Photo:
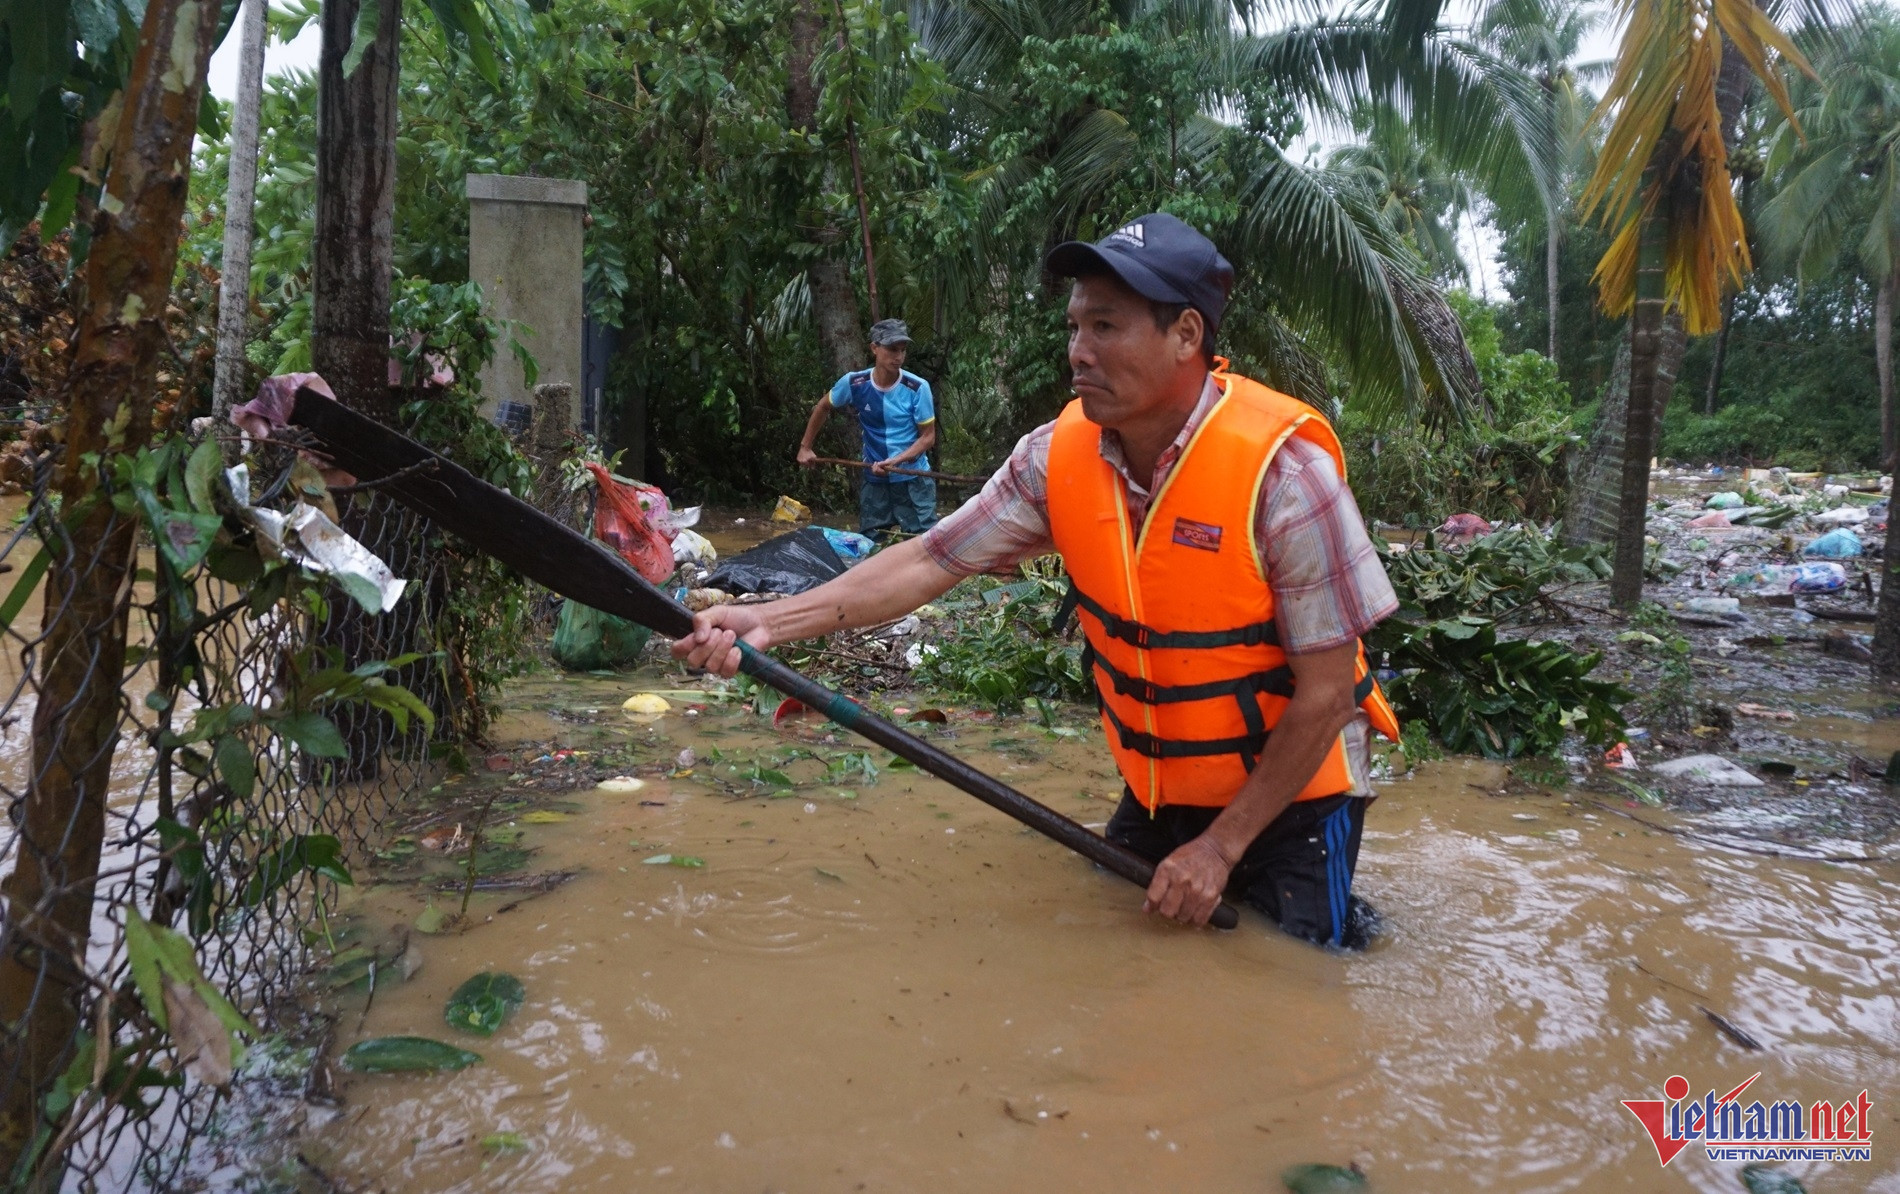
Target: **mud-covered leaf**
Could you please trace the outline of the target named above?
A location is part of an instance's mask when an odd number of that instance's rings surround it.
[[[1365,1190],[1367,1184],[1363,1175],[1354,1169],[1320,1163],[1308,1163],[1292,1166],[1282,1172],[1281,1180],[1292,1194],[1330,1194],[1336,1192]]]
[[[527,824],[554,824],[568,821],[572,819],[569,813],[553,810],[534,810],[521,816],[520,820]],[[495,840],[492,832],[488,835],[491,840]]]
[[[943,710],[935,708],[927,708],[911,713],[905,720],[912,722],[943,724],[948,722],[948,716]]]
[[[459,1070],[481,1062],[481,1055],[434,1039],[414,1036],[392,1036],[364,1040],[350,1047],[341,1058],[344,1068],[361,1073],[372,1073]]]
[[[482,876],[510,873],[525,868],[532,857],[531,851],[519,846],[498,844],[486,840],[475,857],[475,871]]]
[[[1742,1183],[1750,1194],[1806,1194],[1806,1187],[1793,1175],[1764,1163],[1757,1162],[1745,1165],[1741,1172]]]
[[[485,972],[473,976],[456,989],[445,1004],[444,1019],[451,1027],[485,1037],[492,1035],[525,1000],[525,989],[516,977],[502,972]]]
[[[205,1084],[222,1089],[228,1085],[233,1073],[233,1035],[194,987],[161,974],[162,999],[165,1006],[171,1035],[180,1060],[188,1074]]]

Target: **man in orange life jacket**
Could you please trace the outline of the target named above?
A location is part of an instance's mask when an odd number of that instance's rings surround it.
[[[1058,550],[1071,576],[1109,746],[1127,787],[1106,835],[1158,863],[1144,908],[1189,924],[1204,924],[1225,893],[1247,900],[1299,938],[1348,947],[1362,943],[1372,917],[1350,891],[1370,789],[1366,778],[1370,730],[1395,739],[1399,729],[1367,666],[1359,638],[1398,605],[1344,481],[1344,461],[1333,430],[1315,409],[1225,369],[1212,344],[1233,283],[1233,270],[1211,241],[1172,215],[1148,214],[1093,244],[1069,242],[1051,252],[1047,268],[1074,281],[1067,309],[1075,400],[1052,422],[1027,435],[981,493],[921,537],[883,551],[831,583],[777,603],[710,608],[672,650],[687,662],[731,676],[737,667],[736,638],[759,647],[893,619],[942,594],[963,577]]]

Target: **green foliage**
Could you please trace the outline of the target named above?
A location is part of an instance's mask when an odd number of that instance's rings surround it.
[[[1399,673],[1383,685],[1400,716],[1407,739],[1406,756],[1412,762],[1430,755],[1411,744],[1420,725],[1448,749],[1504,758],[1551,753],[1572,733],[1593,744],[1608,745],[1618,740],[1625,725],[1619,708],[1630,696],[1613,684],[1588,678],[1601,656],[1579,655],[1561,643],[1499,639],[1498,623],[1533,604],[1548,586],[1600,580],[1610,568],[1602,547],[1566,548],[1532,528],[1516,528],[1484,536],[1462,551],[1440,550],[1431,536],[1405,553],[1377,544],[1401,603],[1400,614],[1377,627],[1366,644],[1374,659]]]
[[[1364,515],[1407,527],[1431,527],[1454,513],[1471,512],[1490,518],[1549,520],[1561,516],[1569,460],[1579,438],[1569,393],[1555,366],[1539,352],[1504,353],[1494,309],[1456,290],[1446,297],[1460,319],[1492,417],[1381,429],[1349,406],[1340,426],[1356,498]]]
[[[1380,540],[1374,540],[1385,570],[1401,600],[1399,616],[1416,620],[1435,620],[1467,614],[1500,618],[1536,601],[1547,586],[1606,580],[1610,569],[1606,546],[1594,545],[1568,547],[1532,527],[1511,527],[1481,537],[1459,551],[1440,548],[1433,534],[1402,552]]]
[[[1689,724],[1693,718],[1695,682],[1692,665],[1692,646],[1669,611],[1657,603],[1643,602],[1630,616],[1630,627],[1655,639],[1644,651],[1654,670],[1653,682],[1632,711],[1648,725],[1658,727],[1679,727]]]
[[[1552,753],[1572,733],[1595,745],[1608,746],[1621,739],[1625,724],[1618,707],[1630,696],[1616,685],[1587,678],[1601,657],[1597,654],[1580,656],[1562,643],[1499,639],[1493,620],[1465,615],[1417,625],[1393,618],[1375,631],[1374,646],[1403,670],[1383,686],[1401,718],[1422,720],[1448,750],[1504,758]]]
[[[977,699],[1003,711],[1017,711],[1028,698],[1080,700],[1090,695],[1089,679],[1082,665],[1080,644],[1071,645],[1055,637],[1051,621],[1067,584],[1052,556],[1047,562],[1038,563],[1030,580],[1015,585],[978,590],[997,599],[976,596],[981,606],[957,617],[945,633],[936,638],[914,675],[922,682],[965,697]]]

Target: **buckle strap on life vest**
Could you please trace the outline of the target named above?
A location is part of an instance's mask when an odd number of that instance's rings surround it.
[[[1295,691],[1291,667],[1285,665],[1233,679],[1190,685],[1162,685],[1124,672],[1085,645],[1083,665],[1085,670],[1092,665],[1101,669],[1117,694],[1150,705],[1190,702],[1228,696],[1242,697],[1254,694],[1265,694],[1291,699]],[[1354,685],[1354,704],[1364,703],[1375,688],[1375,678],[1369,673]],[[1257,715],[1257,702],[1242,700],[1243,713],[1251,709]]]
[[[1149,758],[1162,759],[1200,757],[1237,754],[1247,761],[1249,772],[1271,734],[1265,729],[1238,737],[1198,740],[1167,739],[1136,730],[1122,722],[1111,707],[1104,704],[1101,711],[1116,733],[1122,747]]]
[[[1139,622],[1119,617],[1072,583],[1071,591],[1078,605],[1099,620],[1106,634],[1142,649],[1206,649],[1236,646],[1279,646],[1277,628],[1272,619],[1226,630],[1208,631],[1160,631]]]

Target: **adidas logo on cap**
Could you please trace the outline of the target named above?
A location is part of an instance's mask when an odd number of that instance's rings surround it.
[[[1107,240],[1120,240],[1128,242],[1132,247],[1139,248],[1143,247],[1145,243],[1145,234],[1143,226],[1138,223],[1132,223],[1122,227],[1108,237]]]

